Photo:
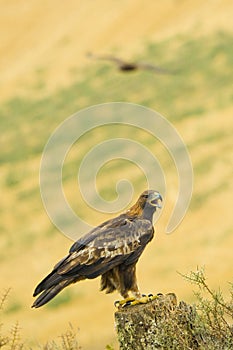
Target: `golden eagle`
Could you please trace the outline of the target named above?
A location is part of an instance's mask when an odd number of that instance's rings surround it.
[[[150,70],[155,72],[159,74],[173,74],[175,73],[171,71],[149,63],[129,62],[116,57],[111,55],[105,55],[101,56],[95,55],[89,52],[87,55],[90,58],[98,60],[102,60],[109,61],[115,63],[118,69],[123,72],[130,72],[138,70]]]
[[[152,223],[153,215],[157,208],[161,208],[162,197],[157,191],[151,190],[147,190],[142,193],[136,203],[124,213],[99,225],[83,236],[72,245],[68,255],[56,264],[52,272],[41,281],[35,290],[33,296],[39,295],[32,306],[37,308],[45,304],[58,294],[62,289],[71,284],[86,279],[92,279],[101,276],[101,285],[100,290],[110,293],[116,290],[125,298],[129,297],[128,293],[130,290],[137,300],[142,296],[137,286],[136,275],[136,264],[140,256],[148,243],[152,240],[154,234],[153,221]]]

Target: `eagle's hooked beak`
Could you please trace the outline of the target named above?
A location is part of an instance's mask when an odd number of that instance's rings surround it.
[[[151,204],[156,207],[160,209],[162,208],[161,204],[159,203],[163,201],[162,196],[161,197],[160,193],[156,192],[154,192],[150,201]]]

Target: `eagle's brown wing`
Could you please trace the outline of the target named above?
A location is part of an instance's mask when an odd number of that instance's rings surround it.
[[[110,55],[94,55],[93,53],[89,52],[87,54],[87,57],[97,60],[103,60],[107,61],[114,62],[119,65],[123,64],[124,63],[126,62],[121,59],[117,57]]]
[[[34,296],[42,293],[34,303],[33,306],[38,307],[46,303],[51,299],[65,287],[70,284],[86,278],[91,279],[103,274],[115,267],[121,264],[132,264],[136,262],[147,244],[153,238],[153,226],[149,220],[141,219],[137,218],[133,219],[128,219],[126,215],[122,215],[112,220],[110,220],[95,228],[72,245],[69,254],[56,265],[53,270],[35,289]]]
[[[138,63],[137,65],[138,69],[150,70],[160,74],[175,74],[175,72],[171,70],[166,69],[156,65],[148,63]]]

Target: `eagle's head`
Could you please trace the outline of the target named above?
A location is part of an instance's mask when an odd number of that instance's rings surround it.
[[[154,208],[155,211],[157,207],[158,208],[162,209],[161,208],[162,197],[159,192],[152,190],[145,190],[140,196],[138,200],[139,204],[141,207],[143,209],[148,206],[149,207]]]
[[[133,216],[140,216],[153,218],[152,217],[157,208],[161,208],[162,197],[158,191],[152,190],[145,190],[140,196],[135,204],[127,211],[128,215]]]

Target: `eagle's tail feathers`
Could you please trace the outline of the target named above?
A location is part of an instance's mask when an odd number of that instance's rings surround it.
[[[54,271],[53,271],[41,281],[36,288],[33,294],[34,297],[41,293],[41,292],[45,290],[45,291],[49,289],[55,285],[59,284],[63,279],[61,276]]]
[[[60,281],[60,283],[56,285],[54,285],[49,288],[44,290],[42,294],[36,299],[32,306],[32,307],[36,308],[40,307],[45,304],[53,298],[63,289],[71,283],[72,283],[72,280],[62,280],[64,281]]]

